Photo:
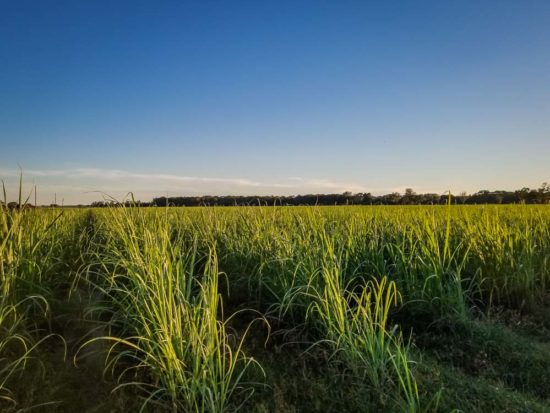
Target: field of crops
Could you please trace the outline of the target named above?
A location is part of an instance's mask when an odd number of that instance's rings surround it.
[[[117,207],[90,209],[2,208],[0,220],[0,411],[103,412],[143,411],[194,412],[250,411],[255,412],[321,412],[550,411],[550,206],[402,206],[161,208]]]

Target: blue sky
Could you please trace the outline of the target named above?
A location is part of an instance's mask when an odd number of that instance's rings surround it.
[[[131,190],[142,200],[165,194],[284,194],[352,191],[382,193],[408,188],[433,192],[536,187],[550,177],[550,1],[276,1],[264,2],[98,1],[22,1],[0,2],[0,175],[13,193],[20,164],[28,184],[37,183],[40,202],[51,203],[54,193],[68,204],[100,199],[99,190],[118,197]]]

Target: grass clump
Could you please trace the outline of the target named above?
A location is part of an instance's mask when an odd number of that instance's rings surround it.
[[[98,263],[101,267],[98,286],[114,310],[112,336],[102,337],[112,342],[110,367],[123,366],[119,379],[122,386],[135,385],[145,392],[144,408],[151,402],[173,411],[220,412],[239,407],[230,405],[232,398],[241,392],[252,392],[253,387],[242,382],[244,371],[255,361],[244,354],[241,340],[235,344],[223,318],[218,287],[219,273],[214,245],[204,257],[197,250],[197,244],[173,236],[173,232],[164,213],[147,214],[139,209],[123,208],[109,210],[103,228],[106,245],[99,245]]]

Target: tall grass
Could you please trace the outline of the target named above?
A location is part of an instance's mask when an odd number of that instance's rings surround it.
[[[372,318],[367,311],[375,299],[374,286],[396,286],[403,296],[408,319],[423,318],[428,322],[449,316],[466,320],[473,316],[472,308],[483,312],[495,304],[516,306],[527,301],[541,304],[548,293],[550,210],[536,207],[449,207],[385,207],[215,209],[173,210],[172,223],[183,233],[194,233],[205,239],[215,240],[219,248],[221,267],[228,273],[230,282],[237,289],[248,288],[250,297],[256,297],[260,307],[286,320],[286,325],[314,324],[319,332],[310,339],[331,343],[335,352],[334,360],[347,360],[357,376],[363,374],[383,394],[398,394],[396,402],[410,410],[419,409],[418,394],[406,343],[398,331]],[[370,340],[372,331],[377,331],[380,347],[373,347]],[[366,350],[385,346],[391,350],[386,353]],[[388,301],[385,308],[400,309]],[[364,362],[358,362],[359,353],[364,356]],[[498,265],[503,259],[508,265]]]
[[[419,398],[417,385],[412,370],[411,361],[401,333],[396,327],[390,328],[389,321],[390,310],[398,304],[399,297],[395,283],[384,277],[379,281],[375,279],[367,282],[358,292],[350,291],[343,282],[339,266],[330,256],[332,252],[328,245],[328,261],[321,271],[321,277],[323,286],[321,291],[314,290],[311,296],[312,301],[309,307],[307,317],[320,331],[323,343],[329,343],[333,350],[333,358],[344,362],[345,367],[353,372],[353,376],[366,381],[378,398],[375,402],[387,408],[397,405],[401,411],[416,412],[419,408]],[[394,404],[387,405],[384,399],[390,397]]]
[[[245,378],[256,362],[243,351],[247,332],[230,329],[232,314],[224,314],[224,305],[247,307],[276,320],[278,329],[300,329],[310,346],[329,349],[331,365],[355,382],[362,382],[377,405],[386,410],[419,411],[428,406],[417,386],[413,346],[396,323],[403,320],[415,329],[417,318],[429,323],[445,316],[467,320],[498,305],[528,310],[543,305],[550,293],[550,210],[545,206],[348,207],[164,208],[113,207],[102,210],[79,211],[25,208],[21,194],[21,208],[8,210],[4,204],[0,210],[0,397],[15,403],[9,384],[32,356],[41,339],[49,334],[47,325],[51,303],[70,283],[75,263],[82,264],[82,276],[89,284],[94,302],[89,310],[105,321],[105,332],[87,342],[107,341],[109,356],[106,369],[117,373],[120,387],[134,386],[144,398],[142,410],[217,412],[249,407],[245,404],[255,387]]]
[[[312,209],[305,210],[303,214],[291,215],[285,209],[270,211],[267,217],[262,213],[245,216],[246,224],[224,226],[217,240],[223,251],[230,280],[239,284],[238,277],[243,275],[253,294],[266,302],[267,311],[291,325],[303,325],[312,330],[309,337],[316,345],[327,346],[333,353],[332,360],[350,372],[353,380],[362,382],[371,388],[374,397],[373,404],[381,407],[417,411],[420,405],[418,393],[408,349],[398,328],[389,326],[389,315],[399,302],[396,284],[383,276],[378,279],[366,280],[364,256],[368,251],[351,236],[360,228],[349,222],[343,229],[347,232],[341,234],[340,221],[327,221],[325,216]],[[243,228],[245,232],[237,235],[230,230],[239,231]],[[212,222],[211,218],[203,222]]]
[[[1,291],[0,302],[0,398],[12,404],[18,404],[15,395],[9,390],[9,384],[14,375],[23,369],[34,354],[34,350],[45,340],[53,336],[49,331],[40,332],[48,322],[48,315],[53,291],[59,283],[59,271],[64,264],[61,260],[65,237],[72,226],[72,220],[62,219],[63,213],[56,211],[38,212],[29,208],[22,197],[21,183],[17,208],[8,209],[4,190],[4,202],[0,207],[0,287]]]
[[[98,285],[114,310],[114,335],[102,338],[112,342],[110,367],[129,366],[123,370],[119,378],[121,386],[136,385],[147,393],[143,408],[150,402],[164,406],[173,411],[222,412],[231,407],[231,398],[241,392],[250,393],[253,388],[242,383],[243,374],[254,361],[246,356],[242,349],[242,339],[231,346],[230,334],[222,314],[218,286],[219,272],[214,244],[204,256],[197,251],[197,242],[190,242],[175,235],[164,213],[149,213],[137,208],[110,209],[103,222],[104,240],[98,247],[97,262],[100,266]]]

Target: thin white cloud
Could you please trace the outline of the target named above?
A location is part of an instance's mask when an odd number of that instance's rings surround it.
[[[224,183],[243,186],[262,186],[262,183],[252,181],[247,179],[237,178],[198,177],[194,176],[152,173],[137,173],[120,170],[109,170],[90,168],[78,168],[73,171],[68,173],[73,176],[78,177],[87,177],[100,178],[108,180],[136,179],[140,180],[155,181],[197,182],[212,183]]]
[[[0,169],[0,177],[19,177],[22,172],[23,177],[45,177],[66,176],[68,173],[68,171],[62,170],[28,170],[4,169]]]
[[[38,190],[42,197],[48,199],[54,195],[63,196],[70,203],[90,202],[90,200],[101,199],[101,193],[108,194],[115,197],[122,197],[129,192],[133,192],[139,198],[145,200],[165,194],[176,195],[286,195],[310,193],[342,192],[346,191],[357,192],[366,192],[367,188],[361,185],[325,179],[313,179],[298,177],[293,177],[277,182],[259,181],[238,177],[207,177],[158,173],[144,173],[113,169],[87,168],[72,168],[74,169],[57,170],[23,170],[24,181],[30,178],[38,185]],[[2,169],[0,173],[0,178],[4,178],[14,186],[21,171],[14,169]]]

